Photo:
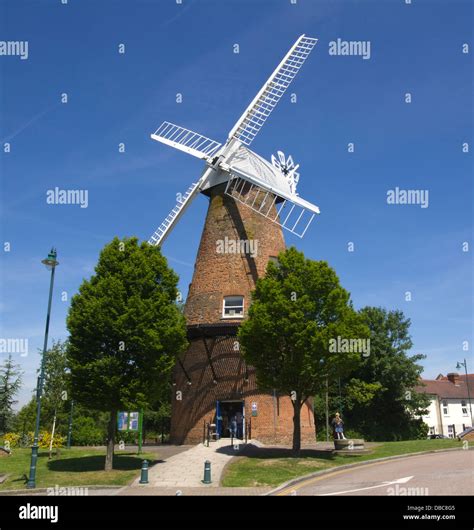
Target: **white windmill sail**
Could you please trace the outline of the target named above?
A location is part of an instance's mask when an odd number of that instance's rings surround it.
[[[208,161],[218,152],[222,144],[200,134],[180,126],[164,121],[151,137],[153,139],[182,151],[193,156]],[[214,171],[209,168],[204,171],[198,182],[192,184],[170,212],[166,218],[149,238],[148,243],[157,246],[162,244],[172,229],[189,206],[192,201],[202,189],[203,183],[207,181],[209,176]]]
[[[246,147],[252,142],[298,72],[318,40],[301,35],[257,94],[230,132],[227,141],[224,145],[196,132],[166,121],[150,136],[153,139],[204,160],[207,166],[198,182],[192,185],[149,239],[149,244],[160,245],[197,194],[219,184],[226,183],[226,192],[236,200],[302,238],[315,215],[319,212],[319,208],[298,196],[295,191],[299,175],[291,157],[287,160],[278,153],[280,162],[273,165]]]
[[[193,183],[182,197],[180,201],[178,201],[176,205],[165,219],[155,231],[149,239],[148,243],[155,246],[161,244],[166,238],[173,227],[177,222],[191,202],[194,197],[199,193],[199,186],[201,182],[199,180],[197,183]]]
[[[150,137],[153,139],[185,152],[198,158],[208,160],[218,151],[222,144],[193,131],[165,121],[160,126]]]
[[[307,37],[303,34],[298,39],[258,93],[244,112],[229,134],[229,139],[233,137],[237,139],[246,145],[250,145],[253,140],[275,107],[298,72],[317,42],[317,39]]]

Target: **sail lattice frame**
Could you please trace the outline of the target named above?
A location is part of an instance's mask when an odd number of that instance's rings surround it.
[[[150,137],[155,140],[180,150],[198,158],[208,160],[216,154],[222,144],[205,136],[170,122],[165,121],[160,126]]]

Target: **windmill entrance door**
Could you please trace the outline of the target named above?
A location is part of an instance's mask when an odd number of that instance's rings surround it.
[[[216,401],[216,429],[219,435],[219,438],[230,438],[233,432],[234,437],[241,439],[245,438],[245,403],[241,400],[228,400],[224,401]]]

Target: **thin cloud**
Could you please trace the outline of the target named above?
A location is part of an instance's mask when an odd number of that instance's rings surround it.
[[[56,108],[61,104],[59,102],[45,109],[34,116],[15,131],[1,140],[0,141],[2,143],[10,141],[16,137],[22,132],[35,122],[39,120],[44,116]]]

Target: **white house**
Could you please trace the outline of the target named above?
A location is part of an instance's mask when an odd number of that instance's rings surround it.
[[[474,396],[474,374],[462,375],[455,373],[449,373],[446,377],[441,374],[434,380],[428,380],[422,379],[417,391],[425,393],[430,397],[430,404],[428,408],[428,414],[422,417],[423,421],[429,426],[429,434],[441,434],[449,437],[454,438],[469,427],[473,427],[471,409],[474,409],[474,403],[471,401]]]

